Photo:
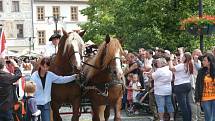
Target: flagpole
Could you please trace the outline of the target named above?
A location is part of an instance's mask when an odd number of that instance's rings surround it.
[[[0,36],[0,55],[3,57],[5,57],[5,52],[4,54],[5,50],[5,46],[6,42],[4,33],[3,26],[4,25],[0,24],[0,31],[1,29],[0,33],[1,31]]]

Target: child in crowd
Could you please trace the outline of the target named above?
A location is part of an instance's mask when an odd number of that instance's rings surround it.
[[[131,81],[129,83],[128,88],[127,86],[128,91],[127,100],[128,98],[129,109],[133,109],[131,110],[136,111],[134,106],[133,108],[132,105],[133,107],[133,103],[138,102],[136,98],[137,95],[141,89],[140,90],[141,86],[141,85],[139,81],[139,77],[138,74],[129,74],[130,77],[129,78],[131,77]]]
[[[132,105],[132,88],[130,84],[131,81],[132,83],[133,75],[131,72],[129,75],[128,73],[127,80],[127,84],[126,82],[127,90],[127,97],[128,107],[130,108]]]
[[[26,104],[25,102],[27,108],[26,109],[26,117],[27,121],[38,121],[39,115],[40,117],[41,112],[42,111],[38,110],[35,98],[33,96],[35,92],[36,88],[36,84],[32,81],[28,81],[27,83],[26,81],[25,88],[25,92],[27,93],[26,102]]]
[[[133,79],[132,80],[129,84],[132,88],[133,92],[132,90],[133,93],[132,94],[133,102],[138,102],[136,98],[137,94],[141,91],[141,83],[139,82],[139,78],[138,74],[133,74]]]

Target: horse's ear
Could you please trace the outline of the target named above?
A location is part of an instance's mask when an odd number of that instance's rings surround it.
[[[107,45],[110,41],[110,37],[109,34],[107,34],[105,40]]]
[[[123,38],[121,37],[117,37],[121,45],[123,45]]]
[[[68,33],[62,28],[63,35],[66,37],[68,37]]]
[[[83,37],[86,31],[86,30],[83,31],[78,33],[80,37]]]

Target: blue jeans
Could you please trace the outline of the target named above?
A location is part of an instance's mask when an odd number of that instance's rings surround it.
[[[179,107],[180,108],[182,113],[183,121],[191,121],[192,117],[191,107],[189,101],[189,93],[191,90],[191,84],[189,83],[184,83],[186,84],[175,85],[173,91],[174,89],[175,96],[176,94],[176,99],[178,103]]]
[[[123,95],[122,102],[122,109],[125,109],[127,101],[127,89]]]
[[[202,103],[201,103],[204,113],[205,117],[205,121],[215,121],[215,100],[211,100],[209,101],[202,101]]]
[[[166,106],[168,113],[170,113],[174,112],[174,108],[172,102],[171,95],[156,95],[155,93],[155,97],[158,110],[159,113],[164,113],[165,111],[164,107]]]
[[[194,96],[195,90],[196,89],[192,88],[189,94],[189,98],[192,114],[192,121],[200,121],[201,119],[201,108],[199,104],[198,106],[195,102],[195,98],[194,100],[195,94]]]
[[[44,105],[37,105],[38,109],[41,111],[41,119],[43,119],[39,121],[50,121],[50,102]]]
[[[13,109],[9,109],[8,111],[0,111],[0,121],[14,121],[13,116],[12,112],[13,114]]]

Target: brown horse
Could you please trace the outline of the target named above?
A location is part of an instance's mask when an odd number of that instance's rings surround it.
[[[123,77],[123,72],[121,66],[121,61],[120,59],[123,52],[121,45],[117,39],[106,36],[105,42],[104,42],[99,47],[97,55],[91,59],[86,62],[84,67],[83,68],[83,73],[84,73],[86,77],[85,86],[85,93],[87,97],[91,100],[93,113],[92,120],[95,121],[101,121],[108,120],[110,113],[110,107],[114,107],[115,115],[115,121],[121,121],[121,98],[123,94],[124,82],[122,79],[124,76]]]
[[[84,33],[79,33],[79,34],[75,32],[67,33],[67,32],[63,30],[63,35],[60,40],[58,48],[58,51],[53,64],[51,64],[50,69],[50,70],[58,75],[67,76],[65,75],[70,75],[75,73],[79,73],[79,71],[81,68],[81,55],[84,42],[81,37]],[[74,82],[70,82],[72,83],[62,84],[53,84],[52,86],[52,90],[51,94],[52,98],[51,105],[53,112],[53,120],[58,121],[62,121],[62,120],[59,113],[59,108],[60,108],[62,104],[71,104],[73,108],[73,114],[72,121],[78,121],[80,116],[79,110],[80,106],[80,102],[81,92],[80,85]]]

